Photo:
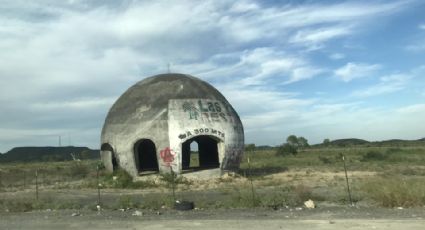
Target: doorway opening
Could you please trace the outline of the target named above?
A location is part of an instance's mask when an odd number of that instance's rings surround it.
[[[139,173],[146,172],[158,172],[159,170],[155,144],[150,140],[148,139],[140,139],[134,146],[135,162]]]
[[[205,135],[201,135],[187,140],[182,144],[182,169],[210,169],[219,167],[218,141],[215,137]]]
[[[113,172],[119,168],[119,165],[114,151],[112,147],[109,143],[103,143],[101,146],[101,151],[107,154],[111,162]]]

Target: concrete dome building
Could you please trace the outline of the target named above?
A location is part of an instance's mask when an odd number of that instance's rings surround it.
[[[171,169],[176,173],[206,169],[218,168],[222,171],[238,169],[242,157],[244,145],[244,135],[242,123],[237,113],[221,93],[211,85],[192,76],[180,74],[162,74],[144,79],[131,87],[114,103],[106,117],[101,136],[101,158],[106,168],[111,171],[121,167],[134,177],[151,173],[168,173]]]

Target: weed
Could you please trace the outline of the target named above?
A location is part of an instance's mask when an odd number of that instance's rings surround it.
[[[124,196],[120,196],[119,201],[119,207],[123,209],[125,209],[136,208],[140,206],[140,204],[134,200],[131,196],[127,195],[122,195]]]
[[[162,173],[164,174],[160,174],[160,179],[165,183],[168,188],[171,188],[173,185],[174,183],[174,186],[179,184],[190,185],[192,184],[192,182],[184,177],[180,175],[178,175],[174,173]]]
[[[362,190],[371,198],[380,205],[384,207],[410,207],[421,206],[425,205],[425,185],[421,179],[411,178],[393,177],[391,178],[385,178],[373,179],[368,181],[363,184]]]
[[[253,196],[251,191],[248,189],[238,189],[232,197],[228,205],[233,208],[244,208],[248,207],[252,208],[260,206],[261,202],[261,201],[258,195]]]

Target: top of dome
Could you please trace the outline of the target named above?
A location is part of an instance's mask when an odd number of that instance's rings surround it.
[[[224,96],[216,89],[208,83],[192,76],[183,74],[171,73],[152,76],[138,82],[121,95],[111,108],[106,118],[105,125],[112,124],[134,122],[141,122],[156,119],[167,119],[168,115],[168,101],[172,99],[207,99],[216,100],[228,103]]]

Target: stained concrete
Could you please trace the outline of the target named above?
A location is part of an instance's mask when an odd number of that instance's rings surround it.
[[[130,87],[112,106],[105,120],[101,136],[101,156],[106,168],[110,171],[119,167],[125,170],[135,177],[140,175],[160,172],[165,173],[172,170],[178,174],[188,167],[188,150],[191,141],[197,141],[199,148],[202,165],[201,169],[218,168],[222,171],[234,170],[238,168],[243,154],[244,140],[243,126],[239,117],[235,110],[221,93],[208,83],[192,76],[181,74],[162,74],[147,78]],[[156,155],[157,168],[149,155],[152,151]],[[148,144],[146,140],[152,141],[154,147]]]

